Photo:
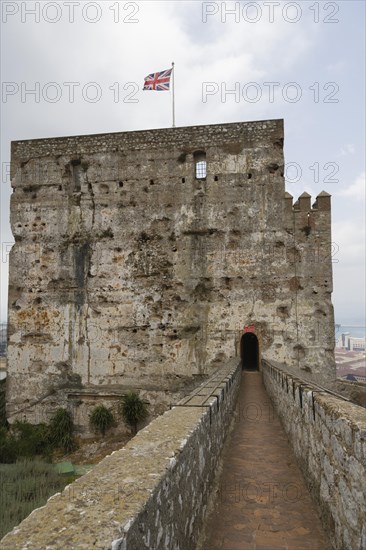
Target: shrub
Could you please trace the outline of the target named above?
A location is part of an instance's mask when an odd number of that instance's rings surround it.
[[[13,463],[20,458],[29,458],[38,455],[50,460],[52,450],[50,445],[48,428],[45,424],[33,425],[25,421],[18,420],[11,426],[9,430],[5,428],[0,428],[0,463],[8,464]]]
[[[1,380],[0,383],[0,428],[2,427],[6,427],[7,425],[6,412],[6,399],[5,388],[6,380]]]
[[[133,434],[136,434],[137,432],[139,422],[143,421],[148,415],[148,410],[146,404],[141,399],[137,393],[133,391],[130,391],[122,397],[119,406],[119,411],[125,422],[131,427]]]
[[[12,424],[8,430],[4,427],[0,427],[0,463],[7,464],[13,463],[18,459],[39,456],[51,462],[52,452],[54,447],[61,447],[66,453],[74,450],[76,446],[73,435],[73,431],[74,427],[71,415],[67,410],[59,409],[56,413],[51,421],[50,425],[43,424],[33,425],[26,421],[17,420]]]
[[[90,417],[90,425],[92,426],[93,430],[97,432],[101,432],[103,436],[108,429],[115,424],[114,417],[112,411],[103,405],[97,405],[93,410]]]
[[[0,430],[0,463],[5,464],[10,464],[15,462],[17,457],[16,442],[14,438],[9,435],[7,429],[2,427]]]
[[[62,448],[66,452],[70,452],[76,448],[75,440],[73,435],[74,427],[72,416],[68,410],[60,408],[56,412],[52,418],[50,422],[49,429],[49,435],[50,441],[53,446]]]
[[[37,455],[49,456],[51,453],[51,448],[49,440],[49,431],[46,424],[33,425],[26,421],[22,421],[16,420],[11,428],[11,435],[10,439],[14,438],[15,442],[17,457],[31,457]]]

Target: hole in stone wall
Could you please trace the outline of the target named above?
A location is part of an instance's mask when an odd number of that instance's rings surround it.
[[[102,193],[109,194],[109,186],[105,184],[101,184],[100,187],[100,192]]]
[[[218,177],[217,174],[214,178],[214,181],[217,182],[218,181]]]
[[[289,317],[289,311],[287,306],[281,306],[277,307],[277,315],[281,318],[283,319]]]
[[[177,160],[180,163],[184,163],[186,160],[186,155],[187,157],[186,153],[182,152],[179,156]]]
[[[185,178],[182,178],[182,183],[185,183]]]
[[[248,173],[247,175],[247,179],[251,179],[252,177],[252,173]]]
[[[305,357],[306,353],[304,347],[299,344],[296,344],[293,348],[293,349],[295,353],[295,357],[300,358],[298,359],[302,359]]]
[[[274,174],[278,169],[279,167],[277,163],[272,163],[268,165],[267,168],[270,174]]]

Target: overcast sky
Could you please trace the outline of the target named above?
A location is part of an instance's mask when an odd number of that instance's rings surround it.
[[[8,251],[13,239],[9,224],[9,202],[11,191],[8,170],[11,140],[168,127],[172,124],[170,92],[142,92],[143,78],[149,73],[169,68],[173,60],[176,65],[176,114],[178,126],[285,118],[285,150],[287,189],[296,199],[305,189],[313,198],[324,189],[332,194],[334,298],[336,322],[365,325],[365,58],[365,2],[348,0],[339,2],[202,2],[196,1],[94,2],[80,1],[1,2],[1,69],[2,91],[1,114],[1,322],[6,320],[8,272]]]

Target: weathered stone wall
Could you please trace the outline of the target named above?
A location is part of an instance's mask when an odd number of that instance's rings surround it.
[[[266,389],[282,421],[310,490],[314,498],[320,506],[323,522],[335,548],[340,550],[366,548],[366,526],[365,521],[366,499],[366,411],[363,407],[356,405],[323,391],[311,384],[282,371],[269,362],[263,364],[263,377]]]
[[[330,196],[322,194],[311,208],[309,196],[302,196],[294,206],[291,197],[285,194],[282,120],[264,121],[13,142],[12,147],[12,182],[11,223],[16,243],[10,254],[8,381],[8,413],[11,420],[24,413],[31,422],[50,414],[58,402],[87,409],[90,396],[133,388],[148,392],[181,390],[183,384],[197,376],[209,375],[219,364],[239,354],[243,325],[254,325],[262,357],[292,364],[328,377],[334,375],[330,213]],[[196,179],[195,160],[206,153],[207,178]],[[75,410],[75,418],[88,417]]]
[[[124,447],[103,460],[90,472],[50,499],[46,506],[35,511],[0,542],[1,550],[13,550],[23,548],[30,550],[81,549],[144,550],[192,550],[196,545],[206,513],[207,503],[216,473],[225,437],[232,419],[240,386],[241,368],[237,360],[232,360],[207,382],[202,385],[179,405],[152,422]]]

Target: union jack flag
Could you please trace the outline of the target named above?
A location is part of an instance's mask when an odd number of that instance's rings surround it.
[[[143,90],[169,91],[170,87],[170,81],[172,70],[173,68],[163,71],[150,74],[145,78]]]

